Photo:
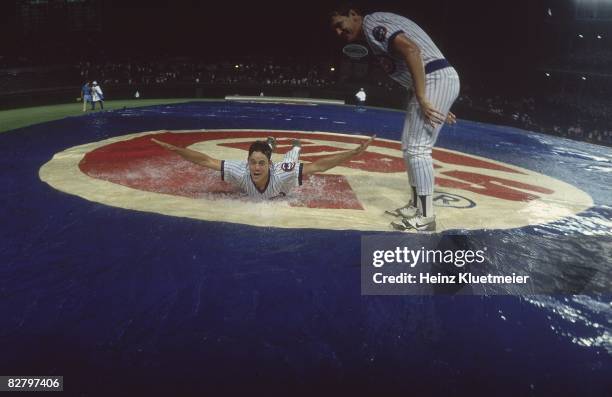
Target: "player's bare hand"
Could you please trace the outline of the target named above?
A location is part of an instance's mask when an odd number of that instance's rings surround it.
[[[449,124],[455,124],[456,122],[456,115],[451,112],[449,112],[446,118],[446,123]]]
[[[361,143],[360,146],[355,149],[355,154],[359,154],[366,150],[371,143],[373,142],[376,137],[376,135],[374,135],[367,140]]]
[[[160,141],[154,138],[151,138],[151,141],[169,150],[174,150],[177,148],[173,145],[169,144],[165,142]]]
[[[446,118],[443,114],[433,107],[433,105],[428,101],[423,99],[419,101],[420,106],[428,124],[429,124],[433,127],[444,122]]]

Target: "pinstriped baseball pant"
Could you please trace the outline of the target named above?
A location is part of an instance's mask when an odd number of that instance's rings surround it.
[[[427,123],[416,98],[412,97],[409,103],[402,133],[402,149],[410,185],[415,186],[418,195],[432,195],[434,190],[434,171],[432,157],[432,150],[443,124],[437,124],[434,128]],[[459,93],[460,86],[459,77],[454,68],[449,67],[426,75],[425,94],[427,99],[433,106],[437,110],[446,116]]]

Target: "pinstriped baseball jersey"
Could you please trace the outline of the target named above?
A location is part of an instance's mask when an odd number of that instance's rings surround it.
[[[424,64],[437,59],[443,59],[444,57],[442,53],[434,43],[432,39],[414,22],[402,16],[396,14],[383,12],[377,12],[365,16],[363,19],[363,28],[368,44],[386,72],[390,75],[390,77],[408,89],[412,89],[412,78],[407,65],[403,58],[395,54],[391,51],[389,46],[392,41],[398,34],[403,33],[419,47]]]
[[[239,187],[241,191],[245,193],[250,197],[260,200],[272,199],[287,195],[293,188],[302,184],[302,175],[303,163],[288,162],[278,163],[271,166],[268,183],[263,191],[258,190],[251,178],[249,167],[247,161],[241,161],[223,160],[221,168],[221,178]]]

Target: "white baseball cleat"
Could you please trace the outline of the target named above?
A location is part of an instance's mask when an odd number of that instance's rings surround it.
[[[407,229],[413,229],[417,231],[435,231],[436,227],[435,216],[429,217],[425,217],[419,214],[411,218],[401,220],[406,228]]]
[[[409,203],[403,207],[398,208],[393,210],[389,210],[385,211],[385,213],[393,216],[404,218],[411,218],[419,214],[420,212],[417,207],[413,206],[411,201],[410,203]]]
[[[406,225],[401,221],[392,221],[390,224],[391,227],[395,230],[402,231],[406,231],[407,229]]]
[[[270,146],[273,151],[275,150],[277,145],[276,140],[275,138],[270,136],[271,137],[267,137],[266,143]]]

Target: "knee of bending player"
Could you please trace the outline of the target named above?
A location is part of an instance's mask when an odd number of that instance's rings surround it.
[[[403,150],[403,153],[404,159],[409,160],[415,158],[422,158],[431,157],[432,152],[432,148],[431,147],[421,146],[416,146],[414,147],[409,147]]]

